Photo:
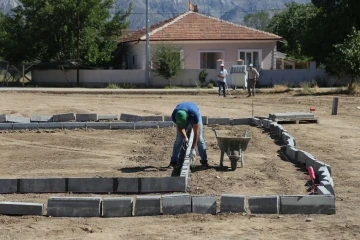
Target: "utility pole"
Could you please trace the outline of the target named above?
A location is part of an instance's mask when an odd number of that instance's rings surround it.
[[[149,86],[150,84],[150,48],[149,31],[149,0],[146,0],[146,60],[145,73],[146,85]]]
[[[80,0],[77,0],[77,62],[77,84],[78,88],[80,84],[79,77],[79,63],[80,55],[79,51],[80,45]]]

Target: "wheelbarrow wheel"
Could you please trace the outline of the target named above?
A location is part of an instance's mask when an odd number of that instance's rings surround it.
[[[237,164],[238,160],[231,160],[231,167],[232,171],[235,171],[237,168]]]

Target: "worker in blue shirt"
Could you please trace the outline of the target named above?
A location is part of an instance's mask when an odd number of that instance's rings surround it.
[[[177,134],[176,139],[174,143],[173,151],[170,164],[172,166],[176,166],[178,159],[180,149],[184,140],[188,143],[188,139],[186,133],[186,131],[190,125],[194,131],[193,140],[191,148],[190,155],[191,162],[195,162],[196,156],[195,146],[197,146],[199,154],[201,158],[201,165],[206,168],[208,165],[206,149],[206,145],[203,136],[203,126],[202,119],[199,108],[195,103],[191,102],[182,102],[176,106],[172,114],[172,122],[176,123],[177,129]]]

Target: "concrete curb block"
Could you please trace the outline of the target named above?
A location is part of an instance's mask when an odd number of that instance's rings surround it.
[[[94,197],[49,197],[48,202],[47,215],[53,217],[101,217],[101,205],[102,199]]]
[[[63,127],[63,126],[62,122],[48,122],[44,123],[38,123],[38,128],[41,129],[62,129]]]
[[[230,118],[208,118],[208,125],[218,124],[221,125],[230,125]]]
[[[253,118],[252,120],[252,124],[258,127],[262,127],[262,121],[261,120],[257,118]]]
[[[192,196],[192,211],[193,213],[204,214],[211,214],[215,215],[216,213],[216,197],[214,196]]]
[[[331,195],[306,195],[302,196],[301,195],[297,196],[280,196],[281,213],[284,214],[335,214],[336,211],[335,206],[335,197]]]
[[[302,150],[299,150],[298,153],[298,162],[303,163],[301,164],[306,164],[308,160],[309,162],[310,160],[308,159],[315,159],[314,156],[309,153]]]
[[[162,116],[142,116],[141,118],[143,122],[149,121],[151,122],[155,122],[164,121],[164,117]]]
[[[68,190],[69,192],[78,193],[109,193],[113,192],[113,178],[69,178],[68,181]]]
[[[84,122],[63,122],[62,125],[63,129],[85,129],[86,127],[86,123]]]
[[[165,215],[173,215],[191,213],[191,196],[188,194],[180,194],[178,195],[168,195],[162,196],[162,213]]]
[[[115,178],[113,179],[114,183],[113,188],[114,193],[136,193],[140,192],[140,182],[139,178]]]
[[[19,179],[19,187],[18,192],[21,193],[62,193],[66,192],[66,179],[64,178],[51,178],[49,179]]]
[[[235,213],[246,212],[245,200],[245,196],[241,195],[223,194],[221,195],[220,206],[220,212],[223,213],[230,212]]]
[[[13,123],[0,123],[0,130],[13,130]]]
[[[298,162],[297,158],[298,152],[298,150],[294,147],[291,145],[287,145],[286,148],[286,156],[292,161],[290,162],[296,163]]]
[[[155,129],[159,128],[158,122],[135,122],[134,126],[136,130],[137,129]]]
[[[208,116],[202,116],[202,121],[203,125],[208,125],[208,118],[209,120]]]
[[[16,179],[0,179],[0,194],[16,193],[18,189],[18,180]]]
[[[13,126],[13,130],[24,130],[26,129],[31,130],[38,129],[38,123],[14,123]]]
[[[323,186],[317,186],[317,195],[333,195]]]
[[[121,122],[117,123],[113,122],[111,124],[111,129],[135,129],[135,123],[133,122],[129,122],[123,123],[125,122]]]
[[[333,195],[335,195],[335,190],[334,192],[333,184],[332,184],[328,181],[322,180],[324,181],[320,181],[320,186],[322,186],[327,190]]]
[[[120,120],[127,122],[140,122],[142,121],[142,117],[140,116],[129,114],[121,113],[120,116]]]
[[[52,120],[54,122],[60,122],[75,121],[76,119],[76,114],[74,113],[66,113],[68,114],[63,114],[53,115]]]
[[[98,115],[98,120],[101,121],[110,121],[119,120],[119,116],[117,115]]]
[[[171,121],[163,121],[165,122],[160,122],[158,123],[159,127],[160,128],[175,127],[175,124]]]
[[[151,216],[160,215],[161,213],[161,196],[137,196],[136,199],[134,213],[135,216]]]
[[[250,196],[248,200],[251,213],[260,214],[279,214],[279,210],[280,202],[279,196]]]
[[[0,122],[18,123],[30,123],[30,118],[26,117],[19,116],[3,115],[2,116],[2,120],[0,120]]]
[[[0,214],[5,215],[21,215],[19,216],[26,215],[30,215],[43,216],[44,214],[44,204],[38,203],[33,203],[13,202],[0,202]]]
[[[251,125],[252,123],[252,118],[235,118],[237,119],[232,119],[231,124],[234,125]]]
[[[94,122],[98,121],[98,114],[96,113],[91,113],[87,114],[76,114],[76,121],[81,122],[89,122],[93,121]]]
[[[171,192],[186,192],[186,178],[184,177],[161,177],[157,178],[154,177],[150,178],[140,178],[140,184],[141,186],[140,193],[152,193]]]
[[[103,217],[131,217],[133,212],[133,198],[131,197],[121,197],[119,198],[104,198],[102,201],[102,211]]]
[[[86,128],[89,129],[97,129],[110,130],[111,128],[111,123],[109,122],[87,122],[86,124]]]
[[[32,117],[31,115],[30,121],[33,122],[52,122],[52,118],[54,117],[50,116],[45,116],[33,115]]]

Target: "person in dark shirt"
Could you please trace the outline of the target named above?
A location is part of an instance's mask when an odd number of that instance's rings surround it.
[[[188,142],[188,139],[186,135],[186,131],[189,126],[191,126],[194,134],[191,148],[190,155],[191,162],[194,162],[196,158],[195,146],[197,146],[199,154],[201,158],[201,165],[206,168],[208,165],[205,141],[203,137],[203,126],[202,119],[199,108],[195,103],[191,102],[182,102],[176,106],[172,114],[172,122],[176,123],[177,129],[177,134],[176,139],[174,143],[173,151],[170,164],[172,166],[176,166],[181,146],[184,140]]]

